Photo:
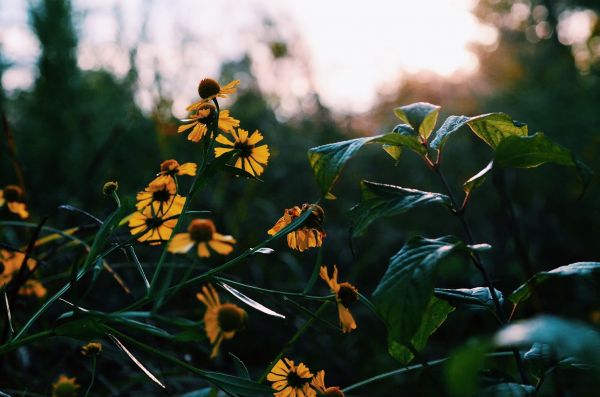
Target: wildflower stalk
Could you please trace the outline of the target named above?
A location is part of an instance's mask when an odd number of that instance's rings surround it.
[[[92,356],[92,361],[91,378],[90,383],[88,387],[84,396],[84,397],[88,397],[89,394],[93,386],[95,380],[95,376],[97,360],[96,354]]]
[[[465,206],[459,207],[458,206],[451,188],[446,179],[440,167],[439,162],[434,164],[430,162],[430,168],[436,173],[442,184],[446,193],[450,197],[452,208],[452,213],[457,216],[463,228],[468,244],[473,246],[474,242],[471,230],[465,218]],[[484,266],[479,253],[475,251],[471,253],[470,257],[472,262],[482,276],[491,296],[499,318],[502,324],[508,323],[508,319],[497,295],[496,290],[487,271]],[[524,384],[531,384],[528,376],[525,370],[521,355],[516,348],[512,350],[517,366],[519,373]]]

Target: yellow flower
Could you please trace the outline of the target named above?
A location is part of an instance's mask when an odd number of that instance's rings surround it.
[[[180,164],[174,159],[170,159],[162,162],[160,166],[160,171],[157,176],[152,183],[159,183],[168,184],[171,180],[174,184],[174,179],[175,175],[179,176],[186,175],[191,176],[195,176],[197,171],[197,165],[191,162]]]
[[[25,219],[29,217],[29,212],[27,211],[25,203],[23,201],[23,190],[19,186],[13,185],[8,185],[3,188],[5,189],[0,189],[0,208],[6,204],[8,210],[13,213],[18,215],[21,219]]]
[[[83,346],[82,345],[81,351],[82,355],[87,356],[95,355],[100,353],[102,350],[102,344],[99,342],[90,342]]]
[[[183,202],[175,202],[161,215],[158,214],[158,203],[153,203],[142,210],[134,213],[129,220],[128,224],[132,235],[142,234],[137,239],[141,242],[147,241],[151,245],[158,245],[164,240],[169,239],[177,222],[177,218],[182,210],[184,199]]]
[[[344,393],[341,391],[339,387],[326,387],[324,381],[325,371],[321,370],[314,376],[311,382],[311,386],[318,391],[320,396],[329,397],[345,397]]]
[[[227,98],[231,94],[235,93],[240,82],[239,80],[234,80],[222,87],[216,80],[210,78],[206,78],[201,80],[198,87],[198,93],[201,99],[186,108],[186,110],[191,111],[195,110],[201,105],[218,97],[221,98]]]
[[[270,155],[268,145],[264,144],[259,146],[255,145],[263,139],[262,135],[257,129],[249,136],[249,132],[241,128],[236,131],[232,131],[233,142],[223,135],[217,136],[216,141],[229,147],[223,147],[215,148],[215,156],[218,157],[227,152],[237,149],[240,153],[236,154],[237,159],[235,163],[235,167],[242,169],[255,176],[261,175],[264,171],[264,166],[266,166]]]
[[[28,279],[19,289],[19,295],[31,296],[33,295],[38,298],[42,298],[47,295],[47,290],[39,280],[32,279]]]
[[[236,332],[242,329],[245,323],[247,316],[246,312],[235,304],[227,303],[221,304],[218,294],[212,285],[202,286],[202,292],[195,296],[208,307],[204,315],[204,320],[205,330],[210,342],[213,346],[211,353],[210,358],[215,358],[218,354],[220,345],[223,340],[228,340],[234,337]]]
[[[138,193],[136,197],[136,208],[140,211],[152,204],[158,216],[162,215],[170,209],[174,207],[177,208],[181,208],[185,202],[185,198],[177,194],[176,193],[177,187],[173,178],[169,179],[153,180],[145,189],[144,191]]]
[[[233,245],[237,242],[231,235],[224,235],[217,233],[213,221],[208,219],[195,219],[189,224],[187,233],[178,233],[172,238],[169,244],[168,251],[174,253],[186,253],[195,245],[197,245],[197,254],[201,257],[210,257],[209,247],[220,255],[229,255],[233,250]]]
[[[216,108],[213,104],[200,102],[187,119],[181,120],[185,123],[178,127],[178,133],[181,133],[190,130],[187,139],[194,142],[198,142],[205,136],[208,131],[208,125],[214,122],[217,112]],[[239,121],[229,115],[229,110],[220,110],[218,118],[218,128],[223,131],[230,133],[234,131],[234,127],[238,127],[240,123]]]
[[[272,388],[277,392],[273,394],[276,397],[316,397],[316,392],[310,386],[310,380],[312,376],[309,369],[302,363],[295,366],[293,361],[285,358],[278,361],[267,376],[268,381],[272,382]]]
[[[52,397],[77,397],[77,390],[81,387],[76,382],[76,377],[70,378],[64,375],[60,375],[58,379],[52,386]]]
[[[10,251],[2,249],[0,251],[0,288],[8,283],[18,274],[26,254],[16,251]],[[34,295],[40,299],[46,295],[46,289],[39,280],[29,279],[20,287],[18,294],[30,296]],[[36,261],[32,258],[28,258],[27,263],[28,268],[32,271],[36,268]]]
[[[358,290],[348,282],[338,283],[337,279],[338,277],[338,271],[337,266],[334,265],[334,270],[331,279],[328,275],[328,271],[325,266],[321,266],[320,271],[320,276],[329,286],[332,292],[335,294],[337,303],[339,319],[343,333],[350,332],[357,328],[356,322],[349,310],[349,306],[358,300]]]
[[[323,209],[317,205],[303,204],[301,208],[297,206],[285,210],[284,214],[267,233],[270,235],[274,235],[308,210],[311,210],[311,214],[308,218],[303,226],[287,234],[287,241],[290,248],[297,250],[301,252],[307,249],[321,246],[326,234],[322,228],[324,213]]]

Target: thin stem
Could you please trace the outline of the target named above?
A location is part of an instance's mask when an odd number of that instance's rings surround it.
[[[96,355],[93,355],[92,360],[92,368],[91,373],[92,371],[90,383],[88,387],[84,396],[84,397],[88,397],[89,394],[91,390],[95,380],[96,365],[97,359]]]
[[[0,355],[11,351],[16,349],[20,347],[54,335],[53,330],[46,330],[29,336],[25,338],[19,339],[14,338],[12,342],[0,346]]]

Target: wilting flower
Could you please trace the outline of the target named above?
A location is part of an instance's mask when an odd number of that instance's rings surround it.
[[[82,355],[86,356],[90,356],[95,355],[100,353],[102,349],[102,344],[99,342],[90,342],[83,346],[82,345],[81,351]]]
[[[16,251],[10,251],[2,249],[0,251],[0,288],[8,283],[18,274],[26,254]],[[46,289],[39,280],[29,279],[19,288],[18,294],[29,296],[34,295],[40,299],[46,295]],[[36,261],[32,258],[27,258],[27,266],[31,272],[36,268]]]
[[[168,251],[174,253],[186,253],[195,245],[197,245],[197,254],[201,257],[210,257],[209,247],[220,255],[229,255],[233,250],[233,245],[237,242],[231,235],[223,235],[216,232],[216,228],[212,220],[208,219],[195,219],[189,224],[187,233],[178,233],[172,238],[169,244]]]
[[[267,376],[268,381],[272,382],[272,388],[277,392],[273,394],[276,397],[289,397],[293,396],[302,397],[316,397],[316,392],[310,386],[310,382],[312,375],[309,369],[302,363],[295,366],[293,361],[285,358],[278,361]]]
[[[103,185],[102,192],[103,194],[107,196],[111,196],[112,194],[118,190],[118,182],[116,181],[108,181]]]
[[[202,104],[210,101],[218,97],[223,98],[227,98],[231,94],[235,93],[240,82],[239,80],[234,80],[222,87],[216,80],[210,78],[206,78],[201,80],[198,87],[198,93],[201,99],[189,106],[186,110],[191,111],[195,110],[201,106]]]
[[[347,333],[357,328],[356,323],[352,315],[349,310],[349,306],[358,300],[358,290],[348,282],[338,283],[337,279],[338,277],[338,271],[337,266],[334,265],[333,274],[331,278],[328,275],[328,271],[325,266],[321,266],[320,271],[320,276],[329,286],[331,290],[335,295],[337,303],[339,319],[342,328],[342,332]]]
[[[323,231],[322,226],[324,215],[323,209],[317,205],[303,204],[301,208],[297,206],[285,210],[284,214],[268,232],[269,235],[273,235],[293,222],[297,218],[310,209],[311,213],[302,227],[287,234],[287,241],[290,248],[298,250],[302,252],[307,249],[321,246],[326,233]]]
[[[176,225],[178,216],[182,212],[183,202],[175,201],[164,213],[159,215],[157,203],[153,203],[142,210],[134,213],[129,220],[130,234],[135,235],[141,234],[137,239],[141,242],[146,241],[152,245],[158,245],[164,240],[168,240],[172,233],[173,229]]]
[[[215,358],[218,354],[220,345],[223,340],[232,339],[237,331],[241,330],[245,323],[247,316],[246,312],[235,304],[227,303],[221,304],[218,294],[212,285],[202,286],[202,292],[197,294],[196,297],[208,307],[204,315],[205,330],[210,342],[213,346],[211,353],[210,358]]]
[[[0,207],[6,205],[8,210],[13,213],[18,215],[20,218],[25,219],[29,217],[29,213],[23,200],[23,190],[19,186],[13,185],[8,185],[3,188],[5,189],[0,189]]]
[[[185,198],[176,194],[177,188],[174,179],[153,180],[145,189],[144,191],[138,193],[136,197],[137,202],[136,206],[139,211],[141,211],[152,204],[152,206],[158,216],[163,214],[173,207],[177,208],[181,208],[185,202]]]
[[[76,377],[70,378],[64,375],[60,375],[58,379],[52,386],[52,397],[77,397],[77,389],[79,389],[80,385],[76,383]]]
[[[326,387],[324,381],[325,371],[321,370],[315,375],[311,381],[312,387],[318,391],[320,396],[331,397],[344,397],[344,393],[340,389],[339,387]]]
[[[208,125],[215,121],[217,110],[213,104],[200,102],[196,108],[194,108],[188,119],[181,120],[185,123],[178,127],[178,133],[181,133],[190,130],[187,139],[194,142],[199,142],[206,134],[208,130]],[[234,131],[234,127],[238,127],[240,123],[239,121],[229,115],[229,110],[220,110],[218,117],[218,128],[223,131],[230,133]]]
[[[195,176],[197,171],[197,165],[191,162],[180,164],[174,159],[170,159],[162,162],[160,166],[160,171],[157,176],[153,181],[153,183],[157,183],[168,184],[171,180],[174,184],[174,177],[186,175],[191,176]]]
[[[235,167],[242,169],[255,176],[261,175],[264,171],[264,166],[266,166],[270,155],[268,145],[264,144],[259,146],[255,145],[263,139],[262,135],[257,129],[249,136],[249,132],[241,128],[231,133],[235,141],[232,141],[223,135],[219,135],[216,139],[218,143],[228,146],[224,147],[215,148],[215,156],[218,157],[227,152],[234,150],[240,150],[236,157]]]

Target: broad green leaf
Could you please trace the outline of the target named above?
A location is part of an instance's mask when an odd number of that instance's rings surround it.
[[[549,139],[542,133],[538,132],[532,136],[511,136],[502,140],[496,149],[494,162],[496,167],[530,168],[539,166],[546,163],[553,163],[565,166],[576,168],[585,188],[589,183],[593,173],[589,167],[575,157],[571,151],[557,144]]]
[[[455,307],[463,307],[473,309],[486,309],[495,312],[495,305],[489,289],[486,287],[474,287],[476,288],[464,289],[453,289],[435,288],[435,296],[448,302]],[[503,296],[500,290],[495,290],[496,295],[502,304],[503,301]]]
[[[478,374],[486,360],[486,354],[491,347],[488,341],[475,340],[461,347],[452,354],[444,366],[444,375],[448,389],[452,395],[464,397],[473,396],[478,390]]]
[[[400,107],[394,109],[394,112],[398,118],[411,126],[425,140],[427,140],[435,126],[439,112],[440,107],[429,103],[419,102]]]
[[[382,147],[385,152],[391,157],[395,160],[397,161],[401,158],[402,150],[401,146],[397,146],[389,145],[384,144]]]
[[[428,307],[424,314],[419,328],[411,340],[411,344],[418,352],[425,348],[428,339],[443,323],[446,319],[449,313],[455,310],[452,306],[442,300],[432,297]],[[408,364],[414,357],[413,353],[406,347],[402,344],[391,339],[388,342],[388,353],[402,364]]]
[[[200,326],[190,327],[174,335],[174,340],[182,342],[196,342],[201,341],[207,338],[204,328]]]
[[[451,253],[455,251],[464,251],[468,249],[465,244],[453,237],[447,236],[436,239],[429,239],[417,236],[410,239],[398,253],[391,258],[389,266],[373,294],[373,302],[380,316],[386,324],[388,329],[388,337],[400,343],[408,343],[412,340],[420,326],[433,294],[434,280],[437,268],[440,262]]]
[[[509,300],[515,304],[519,303],[526,299],[531,295],[532,289],[535,285],[542,283],[549,278],[562,277],[580,276],[584,277],[600,271],[600,262],[579,262],[568,265],[559,267],[549,271],[544,271],[536,273],[533,277],[523,284],[510,294]]]
[[[422,144],[420,140],[417,136],[399,133],[392,132],[375,138],[372,142],[385,144],[383,146],[403,146],[409,148],[415,152],[420,155],[425,155],[427,151],[426,147]]]
[[[583,363],[596,367],[600,367],[600,333],[590,326],[571,319],[568,320],[553,316],[542,316],[531,319],[512,323],[495,334],[494,341],[496,347],[527,346],[537,343],[546,344],[552,348],[558,358],[571,357],[578,359]]]
[[[269,386],[261,384],[251,380],[226,374],[214,372],[204,372],[204,378],[229,393],[235,394],[239,394],[243,396],[261,396],[270,395],[274,392]]]
[[[355,206],[350,210],[350,214],[352,221],[352,231],[355,236],[363,234],[370,224],[379,218],[397,215],[408,211],[413,208],[417,208],[433,204],[450,205],[450,200],[448,196],[438,193],[426,192],[413,189],[409,189],[387,184],[383,184],[367,181],[361,181],[361,187],[362,197],[360,203]]]
[[[440,128],[435,132],[434,137],[431,143],[431,146],[433,149],[442,150],[445,143],[448,138],[466,124],[470,119],[469,117],[465,116],[453,116],[448,117],[444,122]]]
[[[492,171],[493,165],[493,160],[488,165],[476,174],[466,181],[463,185],[463,190],[467,193],[471,193],[475,189],[481,186],[485,181],[488,175]]]
[[[502,383],[496,385],[487,387],[481,390],[477,397],[523,397],[534,396],[536,389],[534,386],[514,383]]]
[[[513,120],[511,117],[503,113],[491,113],[473,117],[467,122],[467,123],[473,132],[481,139],[494,149],[495,149],[504,138],[511,136],[528,136],[528,130],[527,125]]]
[[[328,144],[309,149],[308,153],[309,161],[314,173],[315,177],[323,195],[329,198],[334,198],[330,191],[347,161],[354,156],[361,147],[368,142],[374,139],[374,137],[363,137],[350,140]]]

